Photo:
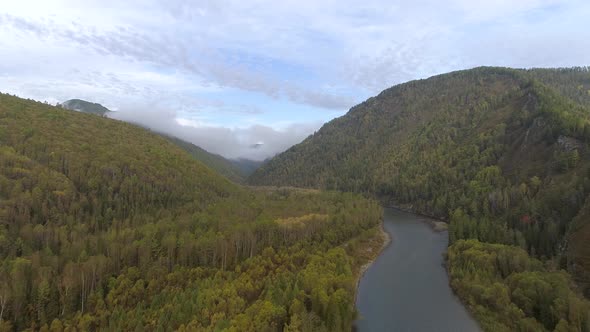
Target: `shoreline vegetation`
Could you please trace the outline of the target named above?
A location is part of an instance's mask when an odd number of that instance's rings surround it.
[[[540,260],[530,257],[524,249],[514,246],[481,242],[474,239],[465,240],[461,239],[449,247],[447,257],[447,266],[451,287],[484,331],[590,331],[590,303],[572,287],[571,277],[563,270],[556,270],[549,267]]]
[[[356,310],[356,303],[360,281],[368,269],[375,261],[385,249],[389,246],[392,241],[392,237],[384,228],[383,219],[379,225],[374,230],[374,234],[371,236],[361,244],[360,248],[355,251],[352,256],[355,260],[353,267],[353,272],[355,280],[355,293],[354,297],[355,309],[355,320],[359,318],[358,313]]]
[[[385,208],[389,208],[409,213],[413,214],[422,218],[422,220],[430,226],[435,232],[439,232],[448,231],[449,225],[449,221],[432,216],[417,212],[411,206],[407,207],[404,207],[397,205],[389,203],[390,204],[383,204]]]
[[[444,254],[444,266],[449,279],[449,284],[453,292],[483,331],[509,331],[524,327],[530,330],[543,331],[588,330],[589,325],[584,313],[590,312],[589,304],[579,292],[571,288],[571,279],[567,273],[547,266],[540,261],[530,256],[521,248],[514,246],[481,242],[476,240],[460,240],[455,243],[450,243]],[[448,226],[447,222],[415,212],[410,209],[389,204],[383,206],[416,215],[436,232],[446,231]],[[541,285],[548,288],[543,291],[544,300],[536,299],[537,303],[544,303],[537,312],[523,304],[522,292],[529,292],[534,285]],[[382,248],[375,257],[362,266],[357,281],[357,292],[362,276],[383,250]],[[551,305],[556,303],[565,303],[568,308],[551,314]],[[515,317],[515,321],[510,322],[503,319],[506,315]],[[483,293],[475,293],[472,289],[480,289]],[[383,249],[389,244],[390,240],[383,243]],[[380,230],[384,231],[382,222]],[[488,275],[482,271],[489,271]],[[491,298],[496,299],[489,303]]]
[[[366,247],[365,250],[370,257],[368,261],[364,264],[360,266],[357,275],[357,289],[361,278],[368,269],[375,261],[380,255],[389,245],[392,241],[391,235],[383,228],[383,220],[381,224],[378,228],[378,234],[376,234],[380,241],[373,240],[369,243],[369,247]],[[379,242],[382,244],[379,247]]]
[[[381,225],[379,234],[387,238],[385,238],[381,248],[376,256],[366,263],[361,266],[360,269],[357,281],[357,293],[355,296],[355,304],[360,305],[357,309],[356,323],[359,323],[368,318],[363,315],[361,317],[361,311],[362,305],[358,303],[360,291],[360,282],[364,275],[376,260],[378,257],[383,255],[382,259],[386,261],[390,261],[392,256],[391,257],[392,251],[398,252],[399,248],[391,248],[389,252],[384,252],[392,242],[392,238],[395,237],[398,239],[403,238],[408,234],[395,228],[390,228],[386,231],[384,226],[385,218]],[[406,216],[412,220],[412,224],[420,228],[422,232],[427,232],[427,234],[431,234],[438,237],[446,237],[446,234],[441,234],[440,231],[436,229],[436,221],[428,219],[423,216],[409,212],[407,212],[410,215]],[[448,287],[452,290],[450,283],[450,278],[446,264],[446,253],[447,247],[445,246],[440,251],[436,250],[437,256],[442,258],[440,264],[436,264],[436,269],[441,267],[444,269],[444,273],[447,277],[447,281]],[[458,296],[455,292],[451,292],[459,305],[464,308],[467,314],[476,325],[481,328],[476,331],[483,331],[474,314],[469,309],[466,304]],[[384,272],[383,260],[378,268],[376,265],[371,273],[375,274],[385,276],[387,272]],[[374,293],[375,286],[379,289],[385,285],[377,285],[369,286],[365,283],[363,293],[372,291],[366,289],[373,289]],[[371,322],[373,319],[382,324],[384,323],[379,316],[370,315]],[[384,209],[406,212],[398,209],[384,206]],[[415,274],[401,269],[401,274],[411,275]],[[363,314],[368,315],[371,313],[371,309],[366,313],[367,307],[363,309]],[[410,245],[418,249],[418,245],[412,241]],[[395,217],[389,216],[395,220],[399,220],[400,216]],[[379,296],[378,293],[370,296],[371,302],[373,295]],[[422,299],[421,295],[417,295],[417,298]],[[397,264],[395,264],[392,269],[396,269]],[[420,237],[425,238],[423,233]],[[423,226],[425,225],[430,227],[425,228]],[[402,214],[400,218],[405,218]],[[408,243],[407,238],[404,242]],[[371,249],[367,249],[369,252]],[[367,299],[366,299],[361,301],[363,302]],[[370,324],[366,326],[372,326]],[[403,252],[403,247],[401,251]]]

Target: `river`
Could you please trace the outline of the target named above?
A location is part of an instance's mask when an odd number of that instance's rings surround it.
[[[445,251],[448,243],[447,232],[435,232],[420,216],[392,209],[384,209],[384,230],[389,233],[392,241],[368,269],[360,280],[356,304],[360,317],[356,323],[357,331],[397,331],[404,332],[425,331],[456,332],[481,331],[477,324],[451,290],[442,255]]]

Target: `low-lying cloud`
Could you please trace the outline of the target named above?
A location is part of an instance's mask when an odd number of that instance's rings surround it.
[[[109,117],[137,124],[157,132],[173,136],[194,144],[210,152],[218,154],[230,159],[244,158],[254,160],[264,160],[277,154],[300,142],[319,128],[322,123],[308,123],[292,124],[280,129],[276,129],[263,125],[253,125],[248,127],[232,128],[220,127],[204,124],[197,124],[190,121],[178,121],[180,119],[174,111],[155,110],[151,111],[129,109],[110,113]]]

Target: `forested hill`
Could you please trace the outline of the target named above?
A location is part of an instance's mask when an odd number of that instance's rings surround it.
[[[247,176],[251,174],[251,172],[246,173],[241,171],[239,166],[219,155],[211,153],[199,147],[178,138],[170,136],[163,133],[159,133],[187,152],[193,157],[220,174],[237,183],[242,183]],[[71,99],[57,105],[66,109],[102,116],[107,116],[112,111],[100,104],[94,103],[79,99]]]
[[[244,182],[246,177],[251,174],[242,170],[234,161],[226,159],[222,156],[215,154],[209,152],[191,143],[182,140],[178,138],[172,137],[162,134],[162,135],[187,152],[193,157],[215,171],[233,181],[233,182],[240,183]]]
[[[288,329],[295,331],[350,330],[354,316],[354,289],[356,273],[370,256],[361,253],[369,242],[380,248],[378,226],[382,211],[377,203],[356,195],[295,190],[248,190],[235,184],[208,168],[167,139],[131,124],[0,94],[0,331],[80,331],[113,330],[124,331],[219,330],[252,331]]]
[[[281,185],[333,189],[373,194],[388,202],[451,221],[450,237],[452,241],[463,238],[476,238],[483,241],[520,245],[537,258],[560,257],[560,266],[571,270],[582,285],[590,283],[590,156],[587,151],[590,138],[590,73],[588,68],[517,70],[505,68],[481,67],[397,85],[354,107],[344,116],[329,122],[312,136],[271,160],[249,178],[250,183],[258,185]]]
[[[248,177],[252,174],[261,166],[269,160],[271,158],[268,158],[264,160],[254,160],[242,158],[237,158],[239,159],[232,159],[231,161],[233,165],[239,169],[242,174],[244,174],[246,178]]]

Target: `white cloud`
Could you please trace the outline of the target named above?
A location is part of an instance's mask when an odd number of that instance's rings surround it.
[[[322,123],[292,123],[281,128],[272,128],[268,126],[260,125],[232,128],[213,126],[201,121],[179,117],[175,112],[159,109],[153,109],[146,112],[144,107],[139,110],[129,109],[112,113],[108,116],[117,119],[132,122],[159,132],[166,133],[192,143],[208,151],[220,154],[227,158],[245,158],[255,160],[263,160],[285,150],[291,146],[301,141],[320,127]]]

